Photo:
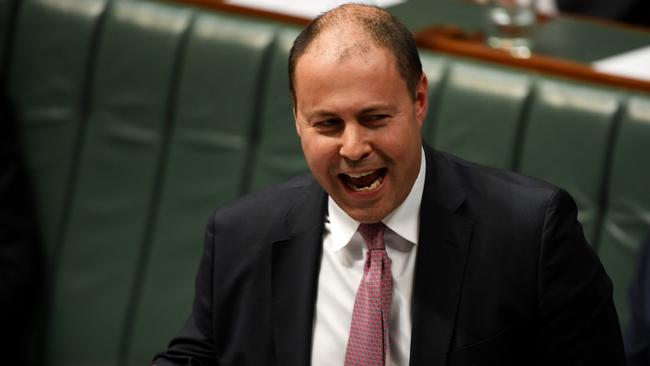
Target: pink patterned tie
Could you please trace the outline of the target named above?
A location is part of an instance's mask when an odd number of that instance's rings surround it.
[[[386,355],[388,344],[388,324],[392,295],[391,261],[386,252],[384,244],[384,234],[386,227],[382,222],[371,224],[361,224],[358,229],[365,241],[368,249],[364,270],[364,275],[357,291],[353,312],[345,359],[345,366],[359,366],[366,365],[381,366],[385,365]]]

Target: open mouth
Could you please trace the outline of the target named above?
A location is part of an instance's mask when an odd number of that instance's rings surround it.
[[[369,192],[375,190],[380,187],[387,170],[384,168],[360,173],[355,173],[339,174],[339,177],[345,185],[354,191],[359,192]]]

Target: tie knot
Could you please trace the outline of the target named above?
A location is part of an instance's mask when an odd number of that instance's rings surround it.
[[[362,236],[366,244],[369,249],[384,249],[384,234],[387,227],[381,222],[377,222],[379,223],[365,224],[363,223],[359,225],[358,231]]]

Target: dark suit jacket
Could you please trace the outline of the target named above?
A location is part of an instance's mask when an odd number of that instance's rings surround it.
[[[630,286],[630,311],[631,315],[625,339],[625,346],[628,362],[628,366],[645,366],[650,365],[650,236],[649,234],[641,244],[636,272],[636,274]]]
[[[413,287],[411,365],[602,365],[615,366],[624,364],[621,336],[612,298],[612,286],[598,259],[585,240],[576,218],[576,206],[567,193],[548,184],[511,173],[478,166],[426,148],[427,170],[421,209],[420,232]],[[196,281],[196,296],[192,314],[181,334],[171,342],[168,350],[158,356],[157,365],[308,365],[310,360],[313,320],[327,195],[311,177],[304,177],[248,196],[215,212],[206,231],[204,253]]]

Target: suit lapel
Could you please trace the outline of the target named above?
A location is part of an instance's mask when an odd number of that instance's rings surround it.
[[[419,244],[415,271],[412,304],[413,323],[411,345],[410,366],[427,365],[443,366],[446,361],[455,324],[456,316],[463,284],[463,279],[472,231],[473,224],[457,212],[464,200],[460,182],[446,158],[440,154],[425,148],[427,159],[427,171],[421,209]]]
[[[284,366],[310,365],[312,332],[318,273],[320,263],[323,228],[323,220],[326,204],[326,195],[315,181],[306,190],[305,194],[287,216],[285,226],[287,234],[272,245],[272,297],[273,333],[277,364]]]

